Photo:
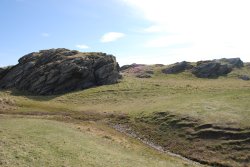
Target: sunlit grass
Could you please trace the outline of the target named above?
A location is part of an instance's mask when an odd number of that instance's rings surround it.
[[[97,166],[132,167],[136,166],[139,167],[165,166],[174,167],[191,166],[191,165],[177,158],[170,157],[166,155],[157,152],[147,147],[135,140],[127,137],[104,126],[92,123],[72,124],[40,119],[2,117],[0,115],[0,166],[54,166],[84,166],[88,167],[92,166],[99,167]]]

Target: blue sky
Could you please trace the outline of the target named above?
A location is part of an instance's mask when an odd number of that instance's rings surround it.
[[[224,57],[240,57],[245,61],[250,61],[250,47],[249,18],[250,14],[249,10],[250,6],[247,0],[188,0],[143,0],[53,0],[0,0],[0,19],[1,23],[0,30],[1,43],[0,48],[0,66],[16,64],[18,59],[25,54],[43,49],[56,48],[62,48],[74,49],[87,52],[94,51],[100,51],[115,55],[120,64],[139,63],[146,63],[148,64],[159,63],[167,64],[182,60],[193,61],[204,59],[210,59]]]

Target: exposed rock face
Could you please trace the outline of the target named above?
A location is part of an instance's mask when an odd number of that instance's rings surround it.
[[[139,68],[146,65],[142,64],[138,64],[134,63],[130,65],[125,65],[120,68],[120,71],[122,71],[132,68]]]
[[[0,68],[0,80],[9,72],[12,67],[13,66],[11,66],[4,68]]]
[[[223,64],[213,61],[199,61],[201,62],[197,62],[197,66],[192,69],[192,73],[196,76],[200,78],[215,78],[219,76],[225,75],[231,72],[232,70],[232,69],[229,65],[225,64]]]
[[[246,75],[242,75],[238,77],[243,80],[248,81],[250,80],[250,77]]]
[[[222,64],[226,64],[230,66],[228,67],[235,68],[240,68],[244,66],[244,65],[243,61],[239,58],[221,58],[223,59],[219,59],[213,60]]]
[[[174,74],[182,72],[189,69],[192,69],[193,67],[189,62],[183,61],[181,62],[179,62],[174,64],[170,67],[162,70],[163,73],[168,74]]]
[[[61,48],[63,49],[57,49],[43,50],[39,52],[35,52],[28,54],[23,57],[19,59],[19,63],[13,67],[1,78],[2,73],[0,69],[0,88],[16,88],[20,90],[25,90],[36,94],[47,95],[52,94],[56,94],[87,88],[98,85],[111,84],[116,83],[120,77],[119,72],[119,66],[114,56],[103,53],[84,53]]]
[[[0,80],[5,74],[5,69],[1,68],[0,69]]]

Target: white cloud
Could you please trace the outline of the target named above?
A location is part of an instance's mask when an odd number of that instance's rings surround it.
[[[117,40],[125,36],[125,34],[124,33],[114,32],[109,32],[105,34],[104,34],[101,39],[100,41],[103,43],[112,42]]]
[[[45,32],[41,34],[43,37],[49,37],[50,35],[51,34]]]
[[[90,47],[84,44],[79,44],[75,46],[76,48],[81,49],[88,49]]]
[[[160,26],[156,25],[154,25],[149,27],[148,27],[144,29],[144,32],[151,33],[161,32],[165,30]]]
[[[250,4],[248,0],[145,0],[119,0],[126,3],[134,9],[136,15],[140,10],[140,14],[154,26],[147,28],[146,31],[151,32],[157,32],[161,31],[166,33],[162,37],[156,36],[150,40],[145,42],[145,46],[150,47],[169,47],[175,45],[186,43],[190,44],[188,48],[179,49],[179,48],[171,50],[171,54],[177,56],[181,56],[180,54],[186,58],[192,57],[202,59],[215,56],[220,57],[240,57],[246,61],[250,61],[250,24],[249,20],[250,12]]]
[[[148,41],[146,41],[145,46],[148,47],[158,48],[163,47],[172,47],[180,45],[186,45],[191,44],[191,41],[188,40],[187,37],[186,37],[179,35],[170,35],[166,36],[158,37]]]

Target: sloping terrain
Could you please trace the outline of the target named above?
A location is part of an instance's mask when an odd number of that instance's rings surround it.
[[[123,79],[117,84],[92,88],[82,91],[78,91],[61,95],[45,96],[35,96],[28,93],[21,92],[13,89],[0,92],[0,97],[4,97],[15,101],[16,110],[8,110],[0,109],[0,113],[5,114],[52,116],[59,120],[69,119],[83,121],[104,121],[106,124],[123,126],[128,133],[135,133],[141,139],[146,140],[161,146],[164,149],[181,155],[190,159],[215,166],[249,166],[250,162],[249,142],[250,136],[250,106],[249,102],[250,96],[250,81],[241,79],[240,76],[250,76],[250,67],[246,64],[241,68],[236,68],[226,75],[219,76],[215,78],[198,78],[188,69],[175,74],[166,74],[162,71],[170,66],[159,65],[150,66],[144,65],[134,65],[125,69],[122,71]]]
[[[148,148],[134,140],[118,133],[111,129],[94,123],[80,123],[76,124],[59,122],[50,120],[31,118],[13,118],[4,116],[0,116],[0,166],[4,167],[15,166],[47,166],[54,167],[59,166],[72,166],[101,167],[105,166],[116,167],[132,167],[136,166],[140,167],[165,166],[173,167],[196,166],[176,158],[167,156]]]

